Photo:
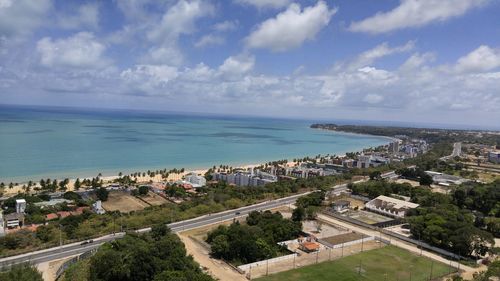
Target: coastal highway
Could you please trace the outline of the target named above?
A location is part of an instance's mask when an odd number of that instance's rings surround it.
[[[93,243],[83,244],[79,242],[61,246],[19,255],[7,257],[0,259],[0,269],[10,265],[28,262],[32,264],[37,264],[41,263],[78,255],[96,248],[107,242],[122,238],[125,234],[123,231],[118,233],[112,234],[93,239]],[[222,212],[210,214],[187,220],[171,223],[166,225],[174,232],[180,232],[230,220],[246,215],[253,211],[261,211],[289,205],[294,203],[300,197],[315,191],[311,191],[274,200],[260,203]],[[342,184],[331,187],[334,193],[343,191],[347,191],[347,184]],[[383,178],[392,178],[395,172],[389,172],[382,175]],[[148,232],[152,228],[144,228],[135,231],[139,233]],[[359,183],[368,180],[364,179],[352,183]]]
[[[69,244],[61,246],[33,252],[25,254],[8,257],[0,259],[0,268],[15,264],[27,262],[35,264],[56,260],[81,254],[90,250],[97,248],[103,244],[123,237],[126,234],[122,232],[104,236],[94,239],[92,243],[82,245],[81,242]],[[263,202],[258,204],[247,206],[240,208],[202,216],[192,219],[171,223],[167,226],[174,232],[179,232],[205,226],[229,220],[246,215],[253,211],[260,211],[285,206],[292,204],[300,197],[312,192],[308,192],[275,200]],[[137,230],[139,233],[151,231],[151,227]]]

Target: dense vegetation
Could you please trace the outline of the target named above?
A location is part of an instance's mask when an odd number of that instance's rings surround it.
[[[480,256],[486,253],[494,243],[493,239],[494,235],[498,237],[500,226],[499,212],[500,208],[500,179],[490,184],[468,183],[457,188],[449,195],[434,193],[427,187],[413,187],[408,184],[401,184],[379,180],[374,180],[349,186],[355,194],[359,194],[372,198],[382,195],[391,196],[398,195],[410,197],[412,202],[420,204],[419,208],[410,211],[406,219],[410,224],[410,229],[413,236],[441,248],[446,249],[458,254],[466,256],[476,255]]]
[[[135,234],[128,234],[123,238],[106,244],[99,248],[98,252],[90,258],[90,262],[81,262],[77,267],[88,266],[89,270],[70,270],[64,280],[88,280],[111,281],[119,280],[124,281],[146,281],[150,280],[159,281],[175,280],[182,281],[209,281],[213,280],[212,278],[201,271],[198,264],[193,260],[191,256],[186,256],[186,251],[182,243],[177,236],[169,231],[165,225],[154,226],[150,233],[143,234],[139,235]],[[77,272],[88,276],[75,276]]]
[[[332,176],[282,181],[252,188],[231,186],[223,182],[215,183],[203,188],[198,189],[199,195],[179,204],[168,203],[161,206],[148,207],[143,210],[124,214],[109,212],[103,215],[99,215],[85,212],[81,215],[75,215],[56,221],[50,222],[45,226],[39,227],[36,233],[23,230],[0,237],[0,256],[11,255],[46,247],[58,245],[60,236],[65,244],[71,241],[81,240],[111,233],[119,229],[128,230],[149,227],[155,224],[172,222],[191,218],[228,209],[232,209],[266,200],[317,189],[325,189],[351,178],[351,173],[339,176]],[[65,204],[51,208],[42,209],[31,204],[27,210],[26,223],[45,223],[45,215],[52,212],[69,210]],[[7,200],[8,211],[14,211],[15,198],[25,198],[28,203],[48,200],[48,196],[42,194],[34,196],[22,194]],[[76,206],[86,206],[90,203],[78,198]],[[69,192],[68,196],[74,196],[74,192]]]
[[[325,124],[313,124],[310,128],[316,128],[355,133],[375,135],[386,136],[406,135],[411,138],[423,139],[430,143],[443,143],[464,142],[479,143],[491,145],[500,145],[500,135],[496,134],[491,134],[486,132],[471,130],[441,129],[431,128],[417,128],[403,127],[381,126],[349,125]]]
[[[42,275],[35,267],[28,264],[21,264],[19,265],[14,265],[10,270],[3,272],[0,271],[0,280],[5,281],[43,281]]]
[[[207,241],[211,246],[211,254],[217,258],[221,258],[236,264],[244,264],[266,259],[278,256],[282,252],[286,252],[285,248],[276,243],[297,238],[301,230],[302,223],[284,219],[280,213],[273,213],[269,211],[261,212],[255,211],[250,213],[246,220],[246,224],[241,224],[237,222],[232,223],[229,227],[223,225],[212,231],[208,234]]]

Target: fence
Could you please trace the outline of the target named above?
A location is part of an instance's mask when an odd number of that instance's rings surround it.
[[[323,211],[323,215],[324,214],[346,222],[360,226],[366,228],[377,231],[391,237],[396,238],[403,241],[414,244],[423,249],[425,249],[453,259],[458,260],[463,258],[461,256],[437,247],[432,246],[424,242],[407,237],[403,235],[392,232],[360,221],[355,219],[337,214],[327,210]]]
[[[81,260],[88,258],[94,254],[98,250],[96,249],[92,249],[92,250],[85,252],[64,262],[59,268],[56,272],[56,280],[57,280],[61,277],[65,270],[71,266],[72,265]]]
[[[333,249],[337,249],[340,248],[357,244],[363,243],[374,240],[381,241],[385,243],[386,240],[382,240],[371,236],[369,237],[365,237],[361,239],[351,241],[339,244],[332,244],[322,239],[318,239],[318,242],[324,245],[329,248]]]
[[[247,264],[242,265],[238,266],[239,269],[244,271],[248,271],[250,268],[259,266],[266,265],[274,263],[281,261],[289,260],[295,258],[297,255],[297,253],[293,253],[293,254],[282,256],[265,260]]]
[[[320,241],[319,242],[326,246],[317,251],[308,253],[302,252],[278,258],[258,262],[246,265],[244,267],[247,279],[252,279],[302,267],[338,259],[373,249],[383,247],[388,241],[383,239],[381,244],[379,237],[365,237],[365,238],[352,241],[330,247]]]

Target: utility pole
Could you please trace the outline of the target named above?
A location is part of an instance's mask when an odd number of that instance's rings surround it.
[[[59,224],[59,236],[60,244],[59,242],[61,248],[62,246],[62,226],[63,225]]]
[[[269,269],[269,259],[267,259],[266,264],[266,277],[268,275]]]

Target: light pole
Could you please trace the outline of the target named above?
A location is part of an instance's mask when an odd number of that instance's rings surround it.
[[[62,226],[63,225],[59,224],[59,243],[61,248],[62,246]]]

